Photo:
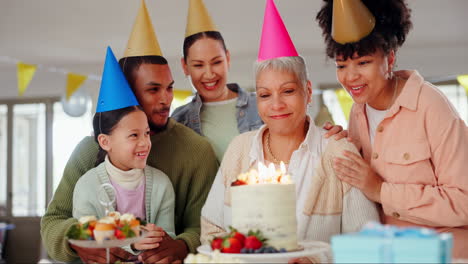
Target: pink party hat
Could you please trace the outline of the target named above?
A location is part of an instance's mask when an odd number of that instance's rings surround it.
[[[259,51],[258,57],[258,61],[268,60],[273,58],[293,56],[299,56],[278,11],[273,0],[267,0],[265,12]]]

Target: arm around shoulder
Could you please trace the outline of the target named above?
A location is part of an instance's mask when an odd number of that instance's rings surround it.
[[[72,261],[78,258],[76,254],[70,247],[65,237],[66,233],[71,226],[78,221],[72,217],[73,200],[73,191],[76,183],[80,177],[93,167],[95,162],[98,148],[92,137],[86,137],[78,144],[66,165],[63,176],[45,213],[41,220],[41,236],[44,244],[50,257],[56,260],[63,261]]]

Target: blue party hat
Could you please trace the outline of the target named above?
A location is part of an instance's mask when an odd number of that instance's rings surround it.
[[[139,104],[124,75],[110,47],[108,47],[104,67],[96,111],[97,113],[109,111],[137,105]]]

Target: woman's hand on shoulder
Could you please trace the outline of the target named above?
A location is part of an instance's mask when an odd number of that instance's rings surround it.
[[[339,125],[333,125],[329,122],[328,121],[323,125],[323,129],[327,130],[329,131],[325,134],[325,138],[330,138],[328,137],[334,136],[335,141],[336,140],[339,140],[348,136],[348,132],[347,130],[343,130],[343,127]]]
[[[336,174],[339,179],[357,188],[362,191],[367,198],[372,201],[380,203],[381,202],[380,197],[381,188],[383,180],[372,168],[359,154],[345,150],[343,155],[347,158],[342,158],[336,157],[333,162],[333,166]]]

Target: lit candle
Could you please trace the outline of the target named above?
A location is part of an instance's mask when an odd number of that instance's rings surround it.
[[[283,161],[281,161],[280,164],[280,170],[283,175],[286,174],[286,169],[285,165]]]

